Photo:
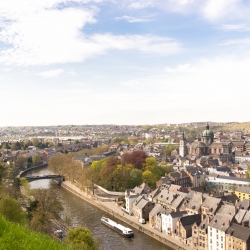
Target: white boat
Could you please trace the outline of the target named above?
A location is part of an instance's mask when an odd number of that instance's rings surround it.
[[[102,217],[101,220],[102,223],[108,226],[119,233],[123,236],[127,238],[133,238],[134,236],[133,230],[129,228],[122,226],[124,225],[119,224],[112,220],[106,217]]]

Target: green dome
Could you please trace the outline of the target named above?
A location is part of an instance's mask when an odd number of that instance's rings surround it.
[[[209,137],[213,137],[214,135],[214,133],[210,130],[204,130],[202,134],[202,136]]]
[[[202,136],[207,137],[214,137],[214,133],[210,130],[209,131],[209,126],[207,123],[206,130],[203,131]]]

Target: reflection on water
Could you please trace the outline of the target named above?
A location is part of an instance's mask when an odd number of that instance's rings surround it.
[[[31,182],[31,188],[47,188],[51,187],[58,191],[63,205],[64,209],[63,213],[61,214],[62,218],[66,218],[66,216],[71,219],[72,226],[76,227],[81,226],[89,228],[94,236],[98,241],[100,245],[100,250],[133,250],[137,249],[150,250],[171,250],[171,249],[157,241],[138,231],[134,229],[135,238],[131,239],[124,238],[120,235],[108,227],[104,225],[99,221],[104,214],[104,212],[90,205],[83,200],[57,185],[56,183],[51,180],[43,180],[45,179]],[[28,175],[45,175],[52,174],[46,169],[40,169],[29,173]],[[115,218],[113,219],[118,222],[120,222]],[[119,223],[124,224],[124,221]],[[111,215],[105,215],[109,217]]]

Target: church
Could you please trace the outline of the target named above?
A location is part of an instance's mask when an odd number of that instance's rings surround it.
[[[215,159],[217,159],[223,162],[233,161],[232,145],[230,141],[214,141],[214,132],[209,129],[209,125],[207,123],[206,129],[202,132],[201,136],[198,136],[197,140],[191,143],[190,144],[186,142],[186,139],[183,131],[182,136],[182,137],[180,141],[179,154],[183,157],[192,158],[194,157],[199,158],[202,156],[210,156]]]

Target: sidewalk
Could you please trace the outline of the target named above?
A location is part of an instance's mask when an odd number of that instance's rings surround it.
[[[121,220],[128,224],[130,226],[134,227],[142,232],[143,232],[155,239],[172,248],[182,250],[180,249],[188,250],[192,250],[193,248],[187,245],[185,245],[179,241],[153,228],[147,224],[141,224],[138,222],[138,218],[129,215],[123,212],[119,206],[113,201],[104,201],[96,196],[90,195],[85,192],[82,191],[77,187],[71,183],[67,181],[66,181],[62,183],[62,186],[75,194],[81,198],[85,199],[86,201],[110,214],[111,216],[116,217]]]

